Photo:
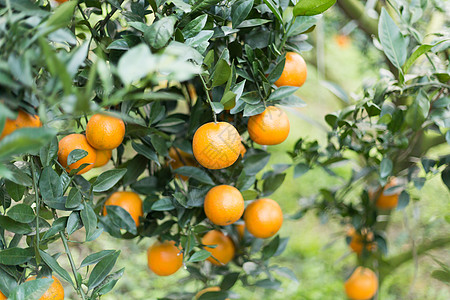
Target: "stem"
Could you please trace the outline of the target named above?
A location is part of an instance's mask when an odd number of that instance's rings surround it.
[[[76,290],[80,295],[83,300],[86,300],[86,296],[83,289],[82,290],[81,284],[78,280],[78,276],[77,275],[78,273],[71,253],[70,249],[68,245],[67,239],[62,230],[61,232],[60,230],[59,234],[63,243],[65,250],[66,254],[68,257],[71,267],[75,280],[77,284]],[[59,219],[58,218],[58,217],[55,210],[53,209],[52,208],[53,215],[55,220]]]
[[[36,257],[36,262],[38,266],[40,263],[41,258],[39,253],[40,245],[40,241],[39,222],[40,206],[40,202],[37,185],[36,174],[35,175],[36,169],[33,157],[32,159],[31,157],[32,175],[33,187],[35,195],[36,209],[36,236],[35,234],[36,249],[35,253]]]
[[[209,94],[209,88],[208,88],[206,83],[202,75],[200,75],[200,78],[204,87],[207,98],[207,100],[211,108],[213,116],[214,123],[217,123],[217,118],[213,108],[212,101]]]

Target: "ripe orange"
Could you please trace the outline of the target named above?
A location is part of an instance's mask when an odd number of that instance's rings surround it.
[[[288,117],[284,111],[274,106],[269,106],[260,114],[250,117],[248,121],[248,131],[251,139],[258,144],[263,145],[276,145],[282,143],[287,137],[289,133],[290,129],[290,125]]]
[[[60,4],[61,4],[68,1],[69,0],[54,0],[57,2]]]
[[[245,224],[243,223],[239,224],[235,224],[237,232],[240,239],[242,239],[244,237],[245,231]]]
[[[174,274],[182,266],[183,262],[183,256],[181,250],[176,246],[174,241],[166,241],[162,242],[157,242],[151,246],[148,250],[147,254],[148,260],[148,268],[152,271],[157,275],[162,276],[168,276]]]
[[[347,48],[350,44],[351,40],[349,36],[344,34],[339,34],[334,37],[334,38],[337,44],[340,48]]]
[[[63,167],[65,167],[68,172],[75,169],[79,168],[83,164],[90,164],[87,166],[76,174],[83,174],[92,169],[96,160],[96,151],[88,142],[85,136],[81,134],[71,134],[66,136],[59,141],[58,160]],[[81,149],[87,151],[88,155],[78,161],[67,166],[67,160],[70,153],[76,149]]]
[[[292,86],[301,87],[306,80],[307,76],[307,67],[305,62],[303,58],[300,54],[293,52],[286,52],[286,60],[284,68],[282,73],[278,80],[274,84],[279,87],[282,86]]]
[[[40,299],[41,300],[63,300],[64,298],[64,290],[62,285],[58,278],[54,276],[52,276],[53,282],[48,289]],[[26,280],[27,281],[35,280],[37,276],[33,276]]]
[[[231,238],[225,235],[221,231],[215,230],[211,230],[203,236],[202,240],[202,244],[205,245],[205,250],[209,251],[212,256],[208,258],[211,263],[218,266],[226,264],[232,260],[235,254],[235,247]],[[208,246],[218,245],[215,248],[207,247]]]
[[[283,222],[283,214],[281,209],[278,203],[271,199],[263,198],[254,201],[247,207],[244,216],[245,225],[247,230],[254,236],[258,238],[268,238],[276,234],[281,227]]]
[[[169,164],[172,168],[174,170],[184,166],[196,166],[196,162],[194,157],[190,154],[172,146],[169,150],[169,156],[171,159],[169,162]],[[180,178],[184,180],[188,180],[188,177],[183,175],[176,175]]]
[[[97,150],[96,153],[96,159],[93,167],[96,168],[96,167],[100,167],[105,165],[111,160],[112,154],[112,150]]]
[[[390,191],[388,195],[385,191],[390,188],[398,185],[399,183],[397,179],[398,178],[393,178],[384,186],[383,191],[376,201],[376,205],[379,209],[383,209],[388,210],[397,207],[400,193],[399,193],[395,191],[391,192]],[[375,193],[378,194],[378,192]]]
[[[121,207],[129,213],[135,222],[137,227],[140,224],[139,217],[143,216],[143,212],[142,201],[138,194],[133,192],[123,191],[113,193],[106,201],[103,210],[103,214],[107,216],[106,206],[112,205]]]
[[[241,218],[245,207],[243,196],[237,188],[227,185],[219,185],[210,189],[206,195],[204,203],[204,210],[207,217],[213,224],[223,226],[232,224]]]
[[[6,300],[7,299],[5,295],[0,291],[0,300]]]
[[[247,151],[247,150],[243,143],[241,143],[240,148],[240,154],[242,158],[243,158],[245,154]]]
[[[5,123],[3,130],[0,135],[0,140],[7,135],[11,134],[13,132],[18,129],[22,128],[33,127],[41,127],[42,125],[40,121],[40,118],[36,115],[31,115],[26,112],[22,110],[20,110],[19,109],[17,118],[15,120],[9,119],[6,120]]]
[[[367,300],[372,298],[376,294],[378,287],[378,279],[375,273],[370,269],[359,266],[345,283],[345,290],[347,295],[350,299],[357,300]]]
[[[89,120],[86,127],[86,135],[87,139],[91,146],[98,150],[103,150],[114,149],[118,147],[122,142],[125,134],[125,125],[123,121],[115,117],[103,114],[94,114]]]
[[[224,122],[219,122],[217,123],[211,122],[205,124],[198,128],[193,137],[193,153],[198,162],[204,167],[210,169],[221,169],[231,166],[238,158],[240,154],[241,137],[235,127],[228,123]]]
[[[349,246],[352,250],[354,252],[358,254],[359,255],[363,252],[364,246],[368,252],[375,250],[376,246],[373,233],[366,230],[363,230],[361,233],[357,232],[353,227],[348,230],[347,234],[351,239]]]

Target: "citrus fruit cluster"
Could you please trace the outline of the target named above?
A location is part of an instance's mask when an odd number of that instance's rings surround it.
[[[18,114],[16,119],[6,119],[5,124],[2,131],[0,135],[0,140],[1,140],[6,136],[12,133],[16,130],[22,128],[26,128],[41,127],[42,125],[39,116],[35,115],[32,115],[28,113],[23,110],[18,110]]]

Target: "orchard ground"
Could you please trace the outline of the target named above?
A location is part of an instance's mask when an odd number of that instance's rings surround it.
[[[293,269],[298,279],[298,283],[282,277],[277,277],[283,281],[281,292],[259,289],[251,289],[238,286],[232,290],[239,294],[241,299],[330,299],[330,294],[335,299],[346,299],[343,287],[343,283],[356,264],[356,256],[351,254],[344,237],[346,228],[331,220],[324,220],[310,212],[298,221],[289,220],[288,216],[297,212],[301,198],[314,194],[322,187],[328,187],[336,183],[336,179],[329,176],[322,170],[312,170],[297,179],[293,179],[291,171],[280,189],[270,197],[280,203],[286,218],[280,233],[282,237],[290,237],[286,252],[280,257],[276,257],[273,262]],[[169,277],[159,277],[148,271],[146,250],[155,240],[146,238],[137,244],[137,240],[118,240],[104,233],[96,242],[78,248],[76,244],[71,244],[76,261],[92,252],[107,249],[118,249],[122,251],[116,269],[126,267],[124,276],[117,284],[113,292],[103,296],[104,300],[123,299],[154,299],[165,296],[169,292],[178,292],[185,291],[196,292],[204,288],[200,283],[179,284],[179,280],[189,275],[184,269]],[[424,186],[420,193],[420,201],[408,206],[404,211],[395,211],[388,232],[389,256],[411,248],[411,237],[420,240],[432,232],[434,236],[448,233],[448,224],[444,219],[450,217],[450,195],[440,178],[437,176]],[[311,64],[311,53],[305,53],[308,66],[308,79],[298,94],[309,106],[298,110],[287,109],[291,124],[291,132],[287,140],[280,145],[268,147],[269,151],[274,153],[268,166],[277,163],[290,162],[290,158],[283,154],[287,150],[291,150],[298,138],[317,138],[325,142],[327,128],[323,118],[326,114],[337,110],[342,107],[341,102],[321,84],[316,70]],[[450,299],[450,287],[432,278],[430,274],[437,266],[434,257],[448,264],[450,260],[445,249],[432,251],[419,259],[417,273],[413,260],[405,264],[387,277],[379,293],[379,299],[387,300],[400,299],[412,299],[431,300]],[[328,76],[338,79],[339,83],[348,93],[360,91],[361,78],[375,77],[377,54],[373,49],[368,53],[363,54],[355,45],[358,39],[353,37],[349,46],[343,48],[338,45],[332,35],[325,34],[325,62]],[[86,174],[87,179],[109,169],[111,162],[105,167],[93,170]],[[344,165],[338,169],[341,176],[348,176],[351,170],[350,166]],[[77,299],[74,289],[66,288],[66,299]],[[447,145],[433,150],[436,155],[450,152]],[[134,151],[129,147],[130,156]],[[82,231],[76,234],[82,236]]]

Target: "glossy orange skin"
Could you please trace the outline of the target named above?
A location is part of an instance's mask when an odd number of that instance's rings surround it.
[[[374,241],[373,242],[374,238],[373,232],[369,232],[365,231],[363,235],[359,234],[354,228],[350,228],[352,229],[348,230],[347,234],[351,239],[349,246],[352,250],[354,252],[358,254],[359,256],[363,252],[364,246],[368,252],[375,250],[376,246],[375,242]]]
[[[57,2],[60,4],[61,4],[68,1],[69,0],[54,0]]]
[[[44,294],[39,300],[63,300],[64,298],[64,290],[62,285],[58,278],[54,276],[52,276],[53,282],[48,289]],[[28,281],[35,280],[37,276],[33,276],[26,280]]]
[[[174,170],[184,166],[196,166],[197,164],[194,157],[190,154],[172,146],[169,150],[169,156],[171,159],[169,162],[169,164],[172,168]],[[182,175],[177,175],[177,176],[185,181],[189,179],[189,177]]]
[[[241,143],[240,148],[240,154],[242,158],[244,157],[246,152],[247,152],[247,150],[243,143]]]
[[[37,127],[41,127],[42,125],[39,116],[35,115],[31,115],[26,112],[22,110],[20,110],[19,109],[17,118],[14,120],[10,119],[6,119],[4,127],[0,135],[0,140],[2,139],[16,130],[22,128]]]
[[[271,237],[277,233],[281,227],[283,222],[283,214],[281,209],[278,203],[271,199],[266,198],[262,198],[254,201],[249,205],[247,207],[244,214],[245,227],[252,235],[258,238],[267,238]]]
[[[241,144],[241,138],[235,127],[228,123],[224,122],[211,122],[205,124],[198,128],[193,137],[193,152],[196,159],[203,167],[210,169],[221,169],[231,166],[238,158],[241,152],[240,146]]]
[[[96,168],[96,167],[100,167],[105,165],[111,160],[112,154],[112,150],[97,150],[96,153],[96,159],[93,167]]]
[[[89,120],[86,127],[86,135],[87,139],[91,146],[98,150],[111,150],[117,148],[122,142],[124,138],[125,134],[125,126],[124,122],[120,119],[108,115],[102,114],[94,114]]]
[[[233,258],[235,254],[235,247],[231,238],[225,235],[220,231],[216,230],[212,230],[205,234],[202,239],[202,244],[206,246],[203,248],[212,254],[207,260],[213,264],[218,266],[225,265],[230,262]],[[214,248],[206,247],[209,246],[218,245]]]
[[[375,273],[371,270],[360,266],[361,267],[356,268],[352,275],[350,277],[345,283],[344,287],[347,295],[350,299],[357,300],[368,300],[372,298],[376,293],[378,289],[378,279]]]
[[[0,300],[6,300],[7,299],[5,295],[0,291]]]
[[[276,145],[282,143],[288,137],[290,129],[290,125],[288,117],[284,111],[274,106],[270,106],[265,109],[263,113],[250,117],[247,125],[249,134],[251,139],[256,143],[262,145]]]
[[[292,86],[301,87],[305,83],[307,76],[307,67],[305,62],[303,58],[300,54],[293,52],[286,52],[286,60],[284,68],[282,73],[278,80],[274,83],[277,87],[286,86]]]
[[[121,207],[129,213],[135,222],[138,227],[140,224],[139,217],[143,217],[143,212],[142,201],[138,194],[132,192],[126,191],[114,192],[106,201],[103,210],[103,215],[107,215],[106,206],[112,205]]]
[[[183,263],[183,257],[182,253],[179,248],[177,248],[174,241],[164,241],[163,243],[157,242],[150,247],[147,252],[148,261],[148,265],[149,269],[157,275],[162,276],[168,276],[173,274],[179,270]]]
[[[399,197],[399,193],[390,194],[386,194],[385,191],[390,188],[398,185],[399,184],[397,178],[394,178],[389,181],[390,182],[383,187],[383,191],[375,203],[377,208],[382,209],[388,210],[396,208],[398,204]]]
[[[240,219],[244,211],[245,206],[243,196],[237,188],[227,185],[218,185],[209,190],[205,197],[204,206],[204,210],[207,217],[213,224],[223,226],[229,225],[234,223]]]
[[[95,163],[96,159],[96,151],[88,142],[85,136],[81,134],[71,134],[66,136],[59,141],[58,160],[62,166],[66,168],[67,172],[77,168],[86,163],[90,164],[76,174],[83,174],[92,169]],[[76,149],[81,149],[87,151],[88,155],[78,161],[74,163],[67,167],[67,160],[69,155],[71,151]]]

